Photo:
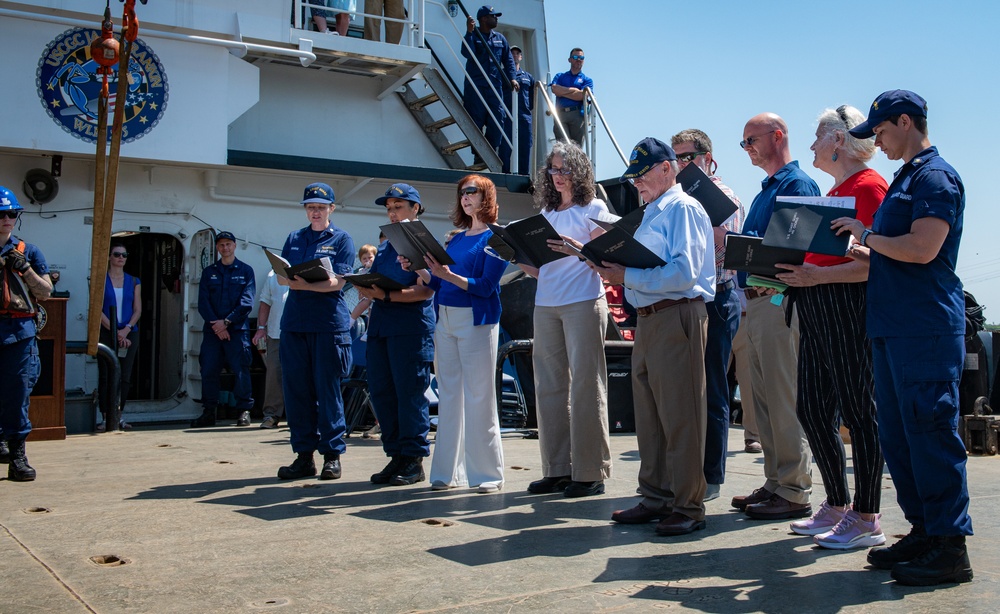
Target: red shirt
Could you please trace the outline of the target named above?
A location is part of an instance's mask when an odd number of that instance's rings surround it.
[[[827,196],[854,196],[856,200],[856,216],[868,229],[872,226],[874,214],[880,205],[888,189],[886,181],[873,169],[867,168],[851,176],[838,186],[828,191]],[[852,261],[852,258],[821,254],[807,253],[804,262],[820,266],[833,266]]]

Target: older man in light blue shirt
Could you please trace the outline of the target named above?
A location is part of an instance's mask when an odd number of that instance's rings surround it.
[[[681,535],[705,528],[705,482],[703,467],[707,419],[707,403],[704,359],[708,320],[705,303],[714,299],[715,271],[712,224],[700,203],[685,194],[676,180],[678,168],[674,151],[658,139],[646,138],[634,148],[627,171],[621,179],[632,181],[648,205],[634,237],[667,263],[652,269],[627,268],[607,262],[596,270],[610,283],[624,283],[627,299],[637,307],[638,318],[632,364],[635,421],[640,455],[639,490],[644,499],[632,509],[615,511],[611,519],[622,524],[641,524],[657,520],[657,535]]]

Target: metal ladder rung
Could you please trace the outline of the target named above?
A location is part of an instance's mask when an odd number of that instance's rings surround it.
[[[424,131],[429,133],[430,132],[435,132],[439,131],[443,128],[450,125],[454,125],[457,121],[453,117],[449,116],[442,119],[432,123],[424,126]]]
[[[439,101],[441,99],[435,92],[409,103],[408,105],[411,110],[418,111],[429,105]]]
[[[462,140],[464,141],[456,142],[451,144],[446,147],[442,148],[442,153],[447,154],[453,154],[459,150],[472,146],[468,140]]]

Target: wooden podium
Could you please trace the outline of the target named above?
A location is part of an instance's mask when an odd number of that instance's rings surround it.
[[[65,414],[65,368],[66,346],[66,309],[68,298],[55,297],[38,303],[46,313],[46,324],[37,337],[41,368],[39,378],[30,397],[29,418],[32,424],[32,430],[28,437],[28,441],[53,440],[62,440],[66,439]]]

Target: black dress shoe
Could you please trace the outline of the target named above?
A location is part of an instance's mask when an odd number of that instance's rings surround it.
[[[868,563],[878,569],[888,570],[893,569],[896,564],[913,560],[923,554],[931,545],[931,541],[922,526],[913,526],[910,533],[891,546],[884,548],[872,548],[867,555]]]
[[[399,456],[392,456],[386,466],[379,472],[371,475],[370,480],[372,484],[388,484],[392,477],[396,474],[397,470],[403,461],[403,457]]]
[[[319,479],[326,480],[339,479],[342,475],[342,471],[339,454],[333,453],[328,454],[324,454],[324,463],[320,474]]]
[[[8,464],[11,458],[9,446],[5,440],[0,439],[0,464]]]
[[[250,420],[250,411],[243,411],[237,419],[236,426],[243,427],[250,426],[251,421]]]
[[[528,487],[528,492],[536,494],[548,494],[565,490],[571,482],[570,476],[556,476],[554,477],[544,477],[539,480],[531,482]]]
[[[215,410],[206,408],[200,416],[192,421],[191,428],[199,428],[215,426],[216,424]]]
[[[959,583],[970,582],[973,578],[973,572],[969,559],[964,536],[933,536],[928,538],[929,546],[921,555],[909,561],[896,564],[892,569],[891,576],[897,583],[910,586],[929,586],[946,583]]]
[[[655,530],[658,535],[665,536],[675,536],[688,534],[706,528],[706,522],[703,520],[699,521],[691,518],[680,513],[674,512],[658,523]]]
[[[669,514],[669,512],[657,512],[645,507],[641,502],[634,507],[629,509],[616,511],[612,514],[611,518],[614,522],[622,524],[643,524],[661,520]]]
[[[573,481],[565,488],[564,496],[568,498],[575,498],[602,494],[606,491],[603,481],[583,482]]]
[[[422,481],[426,479],[422,464],[422,457],[402,457],[402,461],[396,472],[389,481],[389,484],[394,486],[409,485]]]
[[[290,466],[283,466],[278,469],[277,478],[285,480],[298,479],[315,476],[316,474],[316,466],[313,457],[313,452],[307,453],[299,453],[296,458]]]

